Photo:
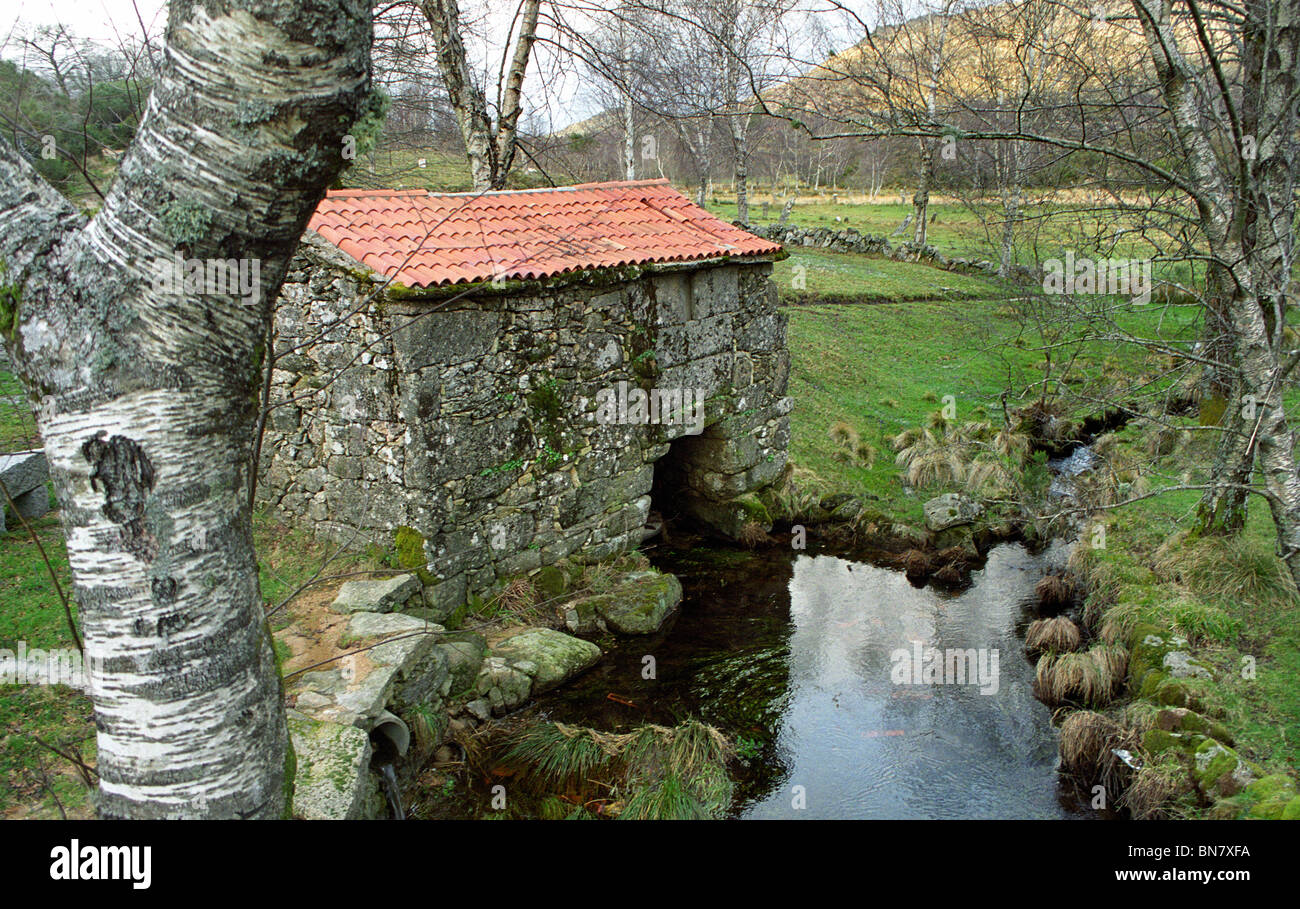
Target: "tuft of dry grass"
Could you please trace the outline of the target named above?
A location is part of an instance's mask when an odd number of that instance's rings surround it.
[[[1118,800],[1119,806],[1127,809],[1134,820],[1166,820],[1186,817],[1188,804],[1194,797],[1194,789],[1188,775],[1188,770],[1176,761],[1144,765],[1137,771],[1131,773],[1132,779]]]
[[[1080,630],[1074,622],[1064,615],[1052,618],[1034,620],[1028,627],[1025,640],[1027,652],[1034,654],[1045,652],[1063,653],[1077,650],[1081,643],[1082,637]]]
[[[750,520],[746,522],[741,528],[738,539],[744,545],[751,549],[772,542],[772,538],[767,532],[765,527],[759,522]]]
[[[841,420],[834,423],[828,430],[828,435],[833,442],[837,445],[843,447],[851,448],[859,442],[859,434],[847,423]]]
[[[1069,607],[1072,603],[1074,596],[1074,584],[1070,579],[1062,575],[1054,573],[1043,577],[1035,586],[1035,595],[1043,611],[1059,612]]]
[[[731,801],[733,785],[725,766],[735,755],[734,745],[718,729],[690,718],[674,728],[645,724],[622,734],[546,721],[530,724],[514,734],[503,763],[519,772],[522,780],[534,787],[581,793],[585,804],[600,803],[604,815],[635,819],[702,819],[722,817]]]
[[[1097,707],[1106,705],[1114,698],[1124,684],[1127,668],[1127,650],[1116,645],[1100,644],[1081,652],[1045,653],[1040,657],[1037,665],[1034,686],[1036,695],[1045,703],[1053,707],[1068,704]]]
[[[833,457],[838,461],[868,469],[873,466],[878,456],[877,448],[869,442],[862,439],[857,431],[844,421],[836,421],[828,431],[828,435],[837,447]]]
[[[1161,578],[1184,584],[1199,596],[1208,599],[1227,597],[1237,601],[1266,605],[1272,611],[1300,606],[1300,597],[1285,565],[1268,544],[1242,535],[1191,539],[1189,533],[1180,533],[1167,540],[1155,553],[1152,567]]]
[[[966,581],[966,576],[959,566],[951,563],[941,567],[933,576],[933,580],[942,586],[951,587],[956,587],[961,585]]]
[[[916,549],[910,549],[903,555],[903,565],[905,573],[909,579],[920,579],[926,577],[930,572],[930,560],[924,552]]]
[[[535,587],[530,579],[520,577],[510,580],[496,597],[498,604],[507,611],[514,613],[528,612],[537,602],[537,593]]]
[[[1086,786],[1101,784],[1114,799],[1124,790],[1132,771],[1114,752],[1118,750],[1134,751],[1137,746],[1136,735],[1102,713],[1088,710],[1070,712],[1061,725],[1059,743],[1062,770]]]

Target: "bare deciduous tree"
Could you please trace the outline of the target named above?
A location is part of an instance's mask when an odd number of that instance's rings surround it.
[[[497,86],[498,90],[495,121],[489,108],[486,93],[467,54],[464,38],[464,20],[457,0],[418,0],[418,7],[428,26],[446,91],[460,128],[474,188],[478,190],[504,188],[517,151],[523,84],[537,34],[540,0],[522,0],[512,20],[509,34],[514,36],[513,48],[507,40]]]

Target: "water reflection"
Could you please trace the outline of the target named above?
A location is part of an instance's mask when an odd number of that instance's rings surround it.
[[[1032,665],[1025,659],[1015,626],[1025,618],[1024,604],[1044,568],[1041,559],[1017,544],[995,547],[970,589],[955,595],[914,588],[901,573],[832,555],[773,552],[735,558],[722,565],[699,550],[659,554],[656,563],[682,577],[687,597],[676,623],[654,638],[624,641],[593,670],[545,701],[544,712],[554,719],[613,730],[645,722],[673,723],[693,713],[745,742],[755,755],[739,781],[735,814],[753,818],[1055,818],[1074,814],[1059,796],[1055,773],[1056,747],[1049,711],[1031,696]],[[964,684],[894,684],[897,651],[912,654],[917,647],[960,652],[949,667],[970,669]],[[996,693],[980,694],[978,670],[990,668],[997,659]],[[646,678],[645,656],[654,656],[654,678]]]

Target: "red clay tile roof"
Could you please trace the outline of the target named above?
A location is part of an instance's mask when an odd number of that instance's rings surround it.
[[[510,279],[536,279],[589,268],[779,253],[781,247],[716,218],[677,192],[666,180],[598,183],[534,190],[469,193],[432,193],[421,190],[338,190],[327,193],[308,226],[347,254],[385,276],[407,286],[428,287],[488,280],[500,275]]]

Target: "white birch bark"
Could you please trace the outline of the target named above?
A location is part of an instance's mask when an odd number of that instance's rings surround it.
[[[7,346],[40,411],[40,425],[58,497],[91,676],[98,741],[99,813],[105,817],[277,818],[286,812],[286,732],[280,682],[263,611],[246,492],[263,341],[272,303],[306,220],[343,163],[344,137],[369,95],[370,16],[367,6],[338,0],[310,5],[274,0],[252,3],[172,4],[165,59],[144,118],[101,211],[86,224],[6,143],[0,142],[0,251]],[[186,259],[249,259],[260,263],[256,298],[155,290],[153,262],[179,254]]]

